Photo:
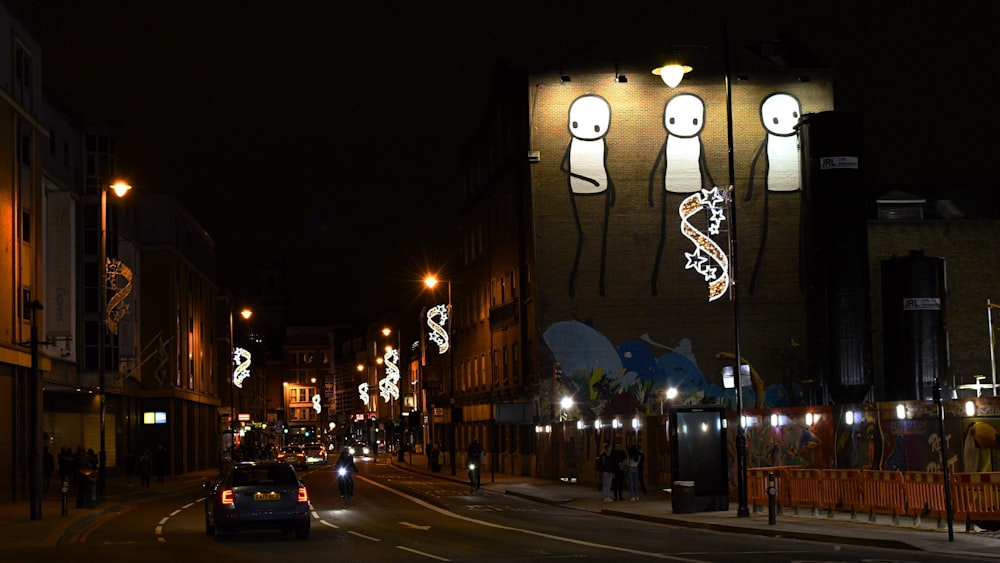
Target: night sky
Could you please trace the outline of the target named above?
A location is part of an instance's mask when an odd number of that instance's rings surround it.
[[[490,2],[486,8],[460,2],[348,3],[324,1],[135,1],[0,0],[41,43],[44,96],[68,115],[103,114],[117,131],[120,172],[139,190],[175,194],[216,240],[222,284],[252,294],[256,265],[270,262],[284,268],[292,322],[327,323],[367,319],[411,306],[419,296],[420,275],[448,255],[457,181],[453,159],[485,108],[496,59],[518,66],[552,68],[642,41],[653,60],[670,43],[719,43],[724,12],[735,49],[781,36],[807,64],[834,69],[836,107],[863,115],[866,182],[874,195],[893,189],[955,201],[971,216],[997,212],[996,139],[1000,119],[989,71],[976,65],[996,57],[992,17],[958,4],[934,4],[947,14],[910,9],[904,12],[873,2],[842,2],[822,13],[807,13],[803,2],[769,1],[765,12],[743,3],[705,2],[682,13],[669,2]]]

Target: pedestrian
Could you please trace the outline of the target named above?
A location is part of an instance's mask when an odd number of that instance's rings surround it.
[[[614,471],[612,465],[610,444],[604,443],[597,460],[597,466],[600,470],[603,498],[604,502],[610,502],[613,500],[611,494]]]
[[[168,454],[164,445],[160,442],[157,446],[153,459],[153,469],[157,478],[157,483],[163,483],[167,469],[168,461]]]
[[[610,455],[611,457],[613,473],[613,484],[614,500],[623,500],[623,496],[625,476],[625,464],[627,455],[621,444],[620,440],[616,440]]]
[[[628,482],[630,495],[630,501],[634,502],[639,500],[638,494],[639,486],[638,470],[641,458],[637,445],[631,445],[628,450],[627,458],[625,462],[625,476]]]
[[[55,460],[53,455],[50,451],[48,446],[44,446],[43,453],[43,482],[44,492],[48,492],[50,486],[52,474],[55,469]]]
[[[150,451],[146,448],[138,460],[139,473],[141,480],[141,484],[146,487],[150,487],[150,479],[152,472],[152,457]]]
[[[134,477],[136,470],[136,460],[134,455],[130,450],[126,453],[125,462],[125,469],[127,480],[127,486],[131,488],[134,486]]]
[[[430,448],[429,457],[429,461],[432,472],[439,472],[441,468],[440,457],[440,448],[437,442],[433,442]]]
[[[638,474],[638,483],[644,497],[648,497],[647,487],[645,481],[645,464],[646,456],[642,449],[641,445],[636,444],[635,447],[639,455]]]

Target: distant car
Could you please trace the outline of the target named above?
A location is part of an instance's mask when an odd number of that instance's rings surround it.
[[[245,530],[277,529],[283,532],[294,532],[297,539],[304,540],[309,537],[311,518],[309,498],[307,488],[299,479],[294,469],[286,463],[272,462],[246,462],[223,466],[216,481],[202,484],[208,492],[205,501],[205,534],[221,539],[224,534]]]
[[[353,456],[361,456],[366,457],[370,455],[370,449],[367,445],[362,442],[358,442],[348,447],[348,452]]]
[[[281,448],[276,457],[276,461],[283,462],[296,467],[304,469],[308,466],[306,454],[301,446],[293,445]]]
[[[328,457],[326,448],[320,443],[311,443],[306,445],[303,447],[306,457],[307,464],[327,464],[327,457]]]

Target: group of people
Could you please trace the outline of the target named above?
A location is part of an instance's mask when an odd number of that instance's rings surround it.
[[[629,487],[630,501],[638,501],[640,489],[643,495],[647,495],[647,491],[644,476],[645,455],[637,444],[629,445],[628,450],[623,449],[620,441],[616,441],[613,449],[609,443],[603,443],[601,452],[596,461],[596,468],[600,475],[601,488],[605,502],[623,500],[624,485],[627,481]]]
[[[151,486],[151,476],[155,474],[159,483],[164,483],[168,460],[167,451],[164,445],[160,444],[152,451],[145,449],[137,459],[131,451],[126,454],[125,463],[125,469],[128,487],[132,487],[134,483],[134,477],[138,471],[142,486],[147,487]]]

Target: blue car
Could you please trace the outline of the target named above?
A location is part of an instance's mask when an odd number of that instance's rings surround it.
[[[205,502],[206,534],[221,540],[223,535],[243,530],[275,529],[284,532],[293,532],[298,540],[306,540],[309,535],[311,519],[309,498],[307,488],[299,479],[294,469],[289,464],[281,462],[245,462],[223,466],[216,482],[206,482],[203,486],[208,492]]]

